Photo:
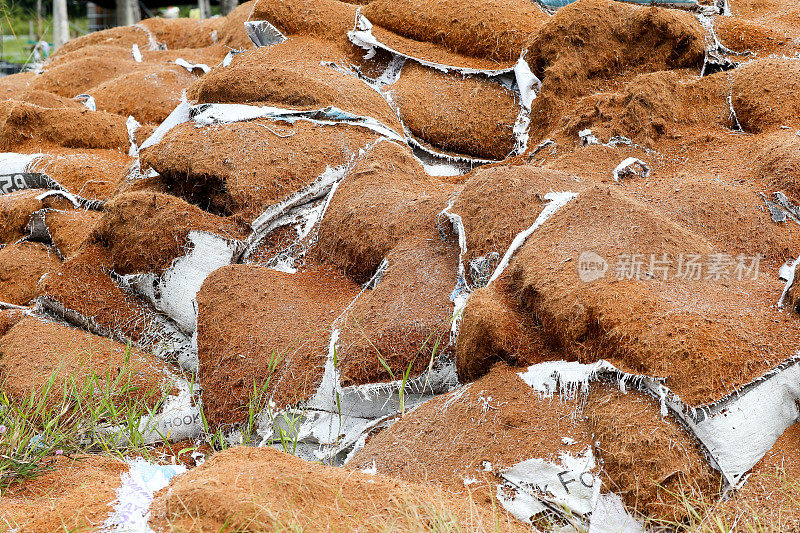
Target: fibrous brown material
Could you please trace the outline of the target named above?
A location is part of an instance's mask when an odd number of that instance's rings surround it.
[[[516,373],[521,370],[502,364],[494,367],[489,374],[463,388],[438,397],[420,406],[369,440],[365,447],[356,454],[346,467],[355,469],[372,466],[374,460],[378,472],[405,480],[424,480],[457,494],[495,492],[497,481],[494,474],[523,461],[538,458],[559,463],[559,453],[567,451],[577,454],[592,445],[592,436],[585,423],[580,399],[542,396],[525,383]],[[491,463],[492,473],[484,473],[484,462]],[[562,438],[572,439],[576,442],[568,447],[563,444]],[[465,479],[474,479],[477,483],[466,486]]]
[[[603,464],[602,473],[604,486],[623,497],[626,504],[652,518],[676,522],[689,518],[691,511],[686,505],[687,500],[697,507],[701,503],[710,504],[721,487],[721,476],[709,464],[698,444],[671,418],[661,417],[657,401],[637,392],[622,393],[618,388],[608,386],[592,387],[587,400],[585,410],[588,428],[594,440],[598,458]]]
[[[752,262],[721,255],[710,243],[613,189],[597,187],[580,195],[557,212],[529,237],[505,272],[523,307],[538,319],[551,339],[568,357],[586,362],[604,358],[629,372],[664,377],[668,387],[690,405],[711,402],[754,379],[791,356],[800,340],[791,316],[778,310],[775,304],[784,286],[778,279],[759,274]],[[593,252],[608,263],[605,275],[593,281],[578,276],[583,252]],[[715,260],[718,267],[716,278],[711,277]],[[690,267],[690,258],[698,267]]]
[[[705,33],[699,22],[689,13],[677,10],[651,7],[638,7],[611,0],[580,0],[562,8],[541,27],[530,47],[528,59],[534,72],[544,80],[542,91],[561,98],[588,93],[596,81],[625,71],[646,72],[679,68],[701,67],[705,50]]]
[[[69,98],[82,94],[102,83],[127,73],[136,67],[139,63],[134,62],[132,55],[127,60],[117,57],[97,56],[93,55],[66,62],[60,62],[48,67],[32,81],[30,87],[34,89],[45,91]]]
[[[41,277],[47,273],[57,271],[60,266],[60,261],[50,248],[40,243],[26,242],[21,242],[0,248],[0,301],[18,305],[25,305],[37,296],[37,283]]]
[[[141,50],[149,48],[151,42],[149,32],[143,27],[139,27],[135,26],[122,26],[100,31],[90,33],[68,41],[53,56],[54,59],[66,54],[87,46],[96,45],[110,45],[123,48],[130,50],[133,44],[137,44]]]
[[[197,78],[180,65],[168,65],[158,66],[148,65],[104,82],[88,90],[88,94],[94,97],[98,110],[125,116],[132,116],[141,123],[161,123],[181,101],[181,94]]]
[[[504,514],[493,514],[491,508],[475,509],[466,502],[420,484],[402,482],[380,475],[372,475],[311,463],[270,448],[235,447],[213,455],[208,461],[175,480],[169,488],[159,494],[152,506],[150,524],[157,532],[170,531],[174,528],[195,532],[231,527],[256,531],[272,531],[287,527],[309,531],[327,531],[338,530],[376,532],[389,530],[414,531],[437,527],[459,530],[482,531],[500,527],[509,532],[526,531],[525,527],[514,523]]]
[[[774,53],[787,46],[792,44],[792,39],[785,29],[776,26],[776,20],[770,21],[774,24],[766,24],[736,16],[715,17],[715,30],[722,44],[733,51],[741,53],[754,52],[763,57]]]
[[[362,12],[374,25],[373,32],[379,41],[406,55],[444,64],[485,69],[496,69],[511,66],[532,41],[535,33],[549,17],[536,4],[525,0],[449,0],[437,2],[432,4],[423,0],[376,0],[363,8]]]
[[[152,167],[161,174],[161,180],[176,194],[207,210],[227,215],[236,214],[243,222],[251,222],[268,206],[278,202],[297,190],[311,183],[329,167],[335,167],[348,163],[359,151],[377,138],[376,134],[363,128],[348,125],[322,126],[301,120],[293,124],[267,120],[255,120],[197,128],[191,123],[182,124],[170,130],[160,143],[141,151],[142,168]]]
[[[22,72],[9,75],[0,78],[0,100],[13,99],[18,99],[19,96],[28,90],[30,83],[35,79],[36,75],[34,72]]]
[[[110,68],[109,60],[114,60],[125,67],[124,72],[131,68],[136,68],[133,57],[132,46],[119,46],[111,44],[91,44],[66,52],[60,50],[46,61],[46,70],[59,68],[52,73],[67,72],[69,71],[60,67],[73,61],[82,60],[84,65],[90,65],[89,60],[96,60],[101,59],[107,61],[100,61],[96,63],[97,67],[101,74]],[[58,84],[57,76],[48,75],[40,79],[37,83],[44,83],[50,85]],[[67,80],[71,82],[74,81],[74,77],[68,75]],[[139,47],[144,56],[145,51],[151,52],[144,48]],[[92,80],[90,76],[84,80]],[[111,70],[112,78],[115,71]]]
[[[333,322],[358,293],[361,287],[329,268],[312,268],[300,273],[289,274],[262,267],[247,265],[233,265],[217,269],[207,278],[197,296],[199,311],[197,326],[198,337],[199,375],[203,383],[203,399],[205,414],[213,428],[246,421],[251,393],[264,389],[279,409],[309,399],[318,388],[324,368]]]
[[[791,220],[780,224],[773,222],[763,200],[759,195],[765,186],[740,182],[722,183],[714,176],[709,176],[698,173],[690,176],[685,173],[658,180],[636,180],[625,184],[625,192],[711,242],[715,248],[723,250],[735,256],[742,254],[748,256],[760,255],[764,263],[763,271],[767,272],[775,265],[780,265],[786,260],[795,256],[800,245],[800,231],[796,231]],[[777,188],[767,182],[768,192]],[[753,161],[754,167],[759,162]]]
[[[95,382],[94,389],[98,395],[108,393],[110,399],[120,402],[138,400],[152,408],[160,400],[162,393],[171,390],[169,367],[159,359],[112,340],[83,331],[33,317],[22,319],[0,339],[0,379],[3,385],[3,391],[14,401],[23,402],[33,393],[42,393],[51,379],[54,393],[46,400],[53,405],[62,397],[59,392],[74,386],[82,390],[84,383]],[[123,376],[124,389],[116,390],[112,388],[123,369],[131,374]]]
[[[120,288],[109,276],[111,260],[109,251],[104,247],[87,243],[81,250],[66,260],[59,271],[44,276],[38,286],[39,293],[48,301],[47,308],[57,307],[56,311],[70,316],[64,317],[89,329],[120,340],[139,342],[152,332],[152,318],[155,312],[149,304]],[[73,317],[73,312],[79,316]]]
[[[402,128],[394,112],[381,95],[355,76],[342,73],[329,66],[320,64],[323,60],[341,64],[345,56],[328,42],[299,35],[279,44],[259,48],[236,56],[229,67],[215,69],[198,80],[187,90],[187,97],[201,103],[234,103],[263,104],[290,109],[309,110],[333,106],[356,115],[373,117],[402,135]]]
[[[308,35],[323,39],[345,41],[347,32],[353,29],[356,11],[356,6],[335,0],[260,0],[254,4],[249,21],[265,20],[269,22],[285,35]]]
[[[80,102],[71,98],[60,96],[49,92],[33,89],[29,89],[13,98],[26,103],[48,108],[70,108],[81,109],[85,106]]]
[[[451,234],[441,239],[432,228],[427,234],[405,240],[393,248],[386,258],[387,264],[386,270],[376,287],[360,296],[342,319],[338,352],[342,385],[355,385],[402,379],[406,372],[410,377],[418,376],[432,364],[432,360],[453,355],[448,346],[453,307],[449,297],[455,286],[457,276],[458,244]]]
[[[43,157],[37,158],[30,166],[30,172],[40,172],[49,176],[70,192],[84,198],[91,199],[107,200],[114,195],[116,189],[123,180],[134,161],[127,153],[117,150],[70,149],[58,147],[47,148]]]
[[[225,18],[218,31],[219,42],[224,45],[234,49],[245,50],[255,47],[249,38],[244,28],[244,22],[248,20],[255,4],[258,0],[250,0],[239,5],[230,13]]]
[[[392,96],[398,107],[403,122],[418,139],[444,150],[486,159],[503,160],[515,148],[516,140],[513,130],[520,109],[517,93],[497,83],[482,77],[440,72],[409,61],[403,68],[399,81],[391,86]]]
[[[496,254],[501,258],[517,234],[531,226],[547,203],[543,196],[551,191],[579,191],[585,189],[591,182],[578,183],[568,172],[551,170],[529,165],[481,167],[469,174],[450,211],[461,216],[464,225],[467,249],[463,259],[468,273],[470,261]]]
[[[792,531],[800,529],[800,511],[796,504],[800,489],[800,470],[795,459],[800,453],[800,424],[795,423],[787,429],[771,449],[754,468],[745,485],[734,493],[732,497],[711,511],[711,517],[723,524],[738,524],[743,530]]]
[[[68,210],[70,211],[52,210],[46,210],[42,212],[42,217],[54,246],[62,258],[68,258],[77,252],[81,246],[88,238],[95,226],[102,216],[100,212],[80,209]]]
[[[155,17],[143,20],[138,24],[150,31],[157,42],[162,43],[170,50],[182,48],[200,48],[216,44],[219,39],[219,31],[225,23],[225,18],[212,18],[203,20],[187,18],[170,19]]]
[[[477,379],[490,371],[495,364],[501,361],[518,366],[532,364],[543,361],[560,359],[560,355],[554,351],[541,326],[534,317],[524,311],[517,300],[505,289],[498,288],[499,281],[490,286],[478,289],[471,294],[467,303],[460,316],[460,326],[456,346],[455,359],[459,380],[466,383]]]
[[[20,309],[0,309],[0,338],[17,323],[27,316],[28,316],[26,310]]]
[[[738,68],[735,74],[731,95],[733,108],[742,127],[746,131],[754,133],[778,129],[782,126],[799,126],[798,118],[800,114],[800,100],[796,97],[800,88],[800,59],[772,57],[753,61]]]
[[[72,207],[71,203],[62,197],[48,197],[41,200],[35,198],[46,191],[38,189],[29,189],[0,195],[0,244],[11,244],[21,239],[27,235],[27,226],[31,217],[35,212],[47,207],[58,209],[67,209]]]
[[[615,136],[624,136],[654,149],[667,138],[677,136],[690,128],[699,126],[708,130],[717,129],[723,131],[734,127],[727,100],[730,89],[730,75],[724,72],[701,78],[683,71],[660,71],[636,76],[617,91],[596,93],[578,100],[577,108],[564,120],[564,132],[574,138],[583,129],[590,128],[595,136],[604,139],[609,139]]]
[[[245,233],[243,228],[230,220],[207,213],[181,199],[170,195],[142,191],[118,195],[105,205],[103,216],[94,229],[90,240],[108,248],[111,261],[110,265],[115,272],[122,275],[143,272],[162,273],[177,258],[186,253],[189,231],[205,231],[230,239],[244,238]]]
[[[393,142],[381,142],[361,161],[357,163],[340,185],[332,199],[319,230],[319,244],[313,253],[338,267],[359,283],[367,282],[380,263],[398,243],[409,237],[418,236],[433,238],[438,235],[436,228],[439,213],[446,207],[448,199],[457,192],[457,186],[426,174],[409,149]]]
[[[23,146],[39,146],[58,145],[69,148],[81,148],[116,149],[127,150],[130,144],[124,117],[104,112],[70,108],[48,109],[21,102],[14,105],[0,132],[0,150],[12,151]]]
[[[750,168],[747,176],[762,182],[763,186],[772,190],[780,190],[793,197],[800,197],[800,137],[793,132],[777,132],[765,135],[753,143],[749,156]]]
[[[93,455],[47,457],[46,461],[53,469],[45,469],[34,479],[5,488],[0,503],[0,514],[9,526],[21,532],[54,531],[64,528],[74,531],[84,531],[104,522],[112,509],[111,504],[116,498],[116,490],[121,482],[121,475],[129,469],[128,464],[121,459],[109,456]]]
[[[364,50],[354,45],[348,40],[347,33],[354,28],[358,6],[336,0],[259,0],[255,5],[249,20],[253,21],[266,20],[274,26],[286,36],[292,38],[300,36],[318,39],[326,42],[329,48],[320,59],[331,61],[335,57],[340,66],[353,66],[369,77],[376,78],[381,75],[391,58],[388,53],[379,53],[374,57],[366,59]]]

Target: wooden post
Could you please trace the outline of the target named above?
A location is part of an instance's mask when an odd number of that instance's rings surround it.
[[[210,10],[211,12],[210,0],[198,0],[198,4],[199,14],[200,19],[208,19],[211,15]]]
[[[42,39],[43,35],[42,30],[42,0],[37,0],[36,6],[37,12],[37,19],[36,38],[37,42]]]
[[[53,34],[54,48],[58,49],[69,40],[69,31],[67,9],[67,4],[66,0],[53,0]]]
[[[236,8],[238,4],[238,0],[220,0],[221,15],[226,16]]]
[[[138,0],[116,0],[117,24],[120,26],[129,26],[138,23],[141,19],[141,12],[139,7]]]

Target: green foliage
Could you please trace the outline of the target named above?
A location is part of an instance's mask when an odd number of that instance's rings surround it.
[[[143,390],[132,382],[135,369],[130,363],[130,346],[119,372],[110,370],[104,375],[91,374],[85,378],[70,376],[59,386],[58,376],[61,369],[53,370],[42,390],[32,390],[25,398],[11,398],[0,388],[0,485],[0,489],[8,484],[32,477],[49,467],[48,457],[64,454],[100,452],[122,456],[134,452],[147,457],[149,453],[142,436],[148,429],[140,424],[142,417],[153,413],[159,408],[168,393],[159,389]]]

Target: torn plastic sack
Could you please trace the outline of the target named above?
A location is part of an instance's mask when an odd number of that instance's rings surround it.
[[[738,488],[746,479],[746,474],[771,448],[784,431],[800,418],[800,358],[795,357],[756,380],[740,388],[717,402],[697,407],[687,406],[657,378],[625,373],[603,360],[590,364],[561,361],[553,361],[532,366],[520,375],[525,382],[541,393],[551,395],[557,391],[572,396],[588,391],[589,382],[603,379],[617,384],[621,389],[634,388],[660,401],[663,417],[671,412],[704,447],[713,466],[719,470],[731,487]]]
[[[91,200],[72,194],[56,181],[44,173],[27,171],[37,160],[45,155],[40,153],[32,154],[8,153],[0,153],[0,195],[26,189],[44,189],[48,190],[42,195],[59,195],[65,197],[77,207],[82,207],[88,209],[102,209],[104,202],[97,200]]]
[[[116,499],[112,504],[114,509],[99,530],[110,533],[147,532],[153,531],[148,524],[150,509],[155,493],[169,485],[172,478],[187,471],[184,465],[164,465],[154,464],[142,459],[137,459],[129,463],[130,467],[129,472],[122,475],[120,487],[116,491]]]
[[[650,174],[650,169],[648,165],[638,158],[628,157],[621,162],[612,172],[615,181],[619,182],[626,178],[632,178],[636,177],[647,178]]]
[[[267,21],[248,21],[244,23],[245,30],[252,43],[257,47],[269,46],[283,42],[287,39],[283,34]]]
[[[235,241],[202,231],[192,231],[187,235],[192,247],[187,254],[175,260],[168,270],[161,277],[151,273],[125,275],[121,277],[122,283],[132,288],[152,302],[154,306],[172,319],[185,332],[192,334],[196,328],[197,312],[196,295],[206,277],[217,268],[231,264],[242,251],[243,244],[239,241]]]

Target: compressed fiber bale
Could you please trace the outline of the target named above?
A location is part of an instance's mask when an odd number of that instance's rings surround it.
[[[85,93],[90,89],[104,82],[125,74],[140,66],[133,59],[132,54],[126,59],[119,57],[112,57],[105,54],[97,56],[93,55],[75,59],[71,61],[58,62],[45,68],[42,74],[38,75],[29,87],[34,89],[46,91],[69,98]],[[131,50],[129,46],[125,56]],[[116,53],[121,55],[121,51]]]
[[[50,272],[58,271],[61,263],[57,255],[45,244],[30,242],[20,242],[0,248],[0,301],[18,305],[25,305],[37,296],[37,283],[42,276]]]
[[[788,58],[767,58],[755,60],[736,69],[731,95],[733,109],[743,129],[752,133],[778,129],[784,126],[798,127],[797,119],[800,108],[800,100],[797,95],[797,89],[800,84],[800,60]]]
[[[330,268],[314,267],[292,274],[250,265],[231,265],[217,270],[206,279],[198,296],[199,311],[197,344],[200,363],[199,374],[204,384],[204,408],[211,427],[225,427],[245,421],[254,387],[265,392],[279,409],[307,400],[315,393],[321,381],[333,323],[360,290],[359,286]]]
[[[87,91],[95,100],[97,109],[124,116],[132,116],[141,123],[161,123],[180,102],[183,91],[197,78],[183,67],[176,65],[167,65],[156,67],[148,65],[99,84]]]
[[[590,93],[597,80],[614,76],[629,68],[637,72],[649,72],[679,68],[700,68],[704,61],[706,44],[705,31],[692,14],[679,10],[632,5],[612,0],[579,0],[560,9],[540,28],[530,46],[527,58],[534,73],[543,80],[542,92],[561,98]]]
[[[363,49],[353,44],[348,38],[348,32],[354,28],[358,6],[336,0],[282,0],[278,2],[267,0],[260,0],[254,4],[249,21],[267,21],[283,34],[291,39],[297,37],[310,37],[327,42],[329,49],[320,59],[328,61],[332,53],[336,53],[345,59],[336,62],[343,67],[353,67],[369,78],[378,78],[389,64],[392,55],[383,52],[367,58]]]
[[[393,142],[381,142],[362,161],[358,162],[341,183],[333,197],[319,229],[319,241],[312,254],[325,260],[343,270],[357,282],[364,283],[374,274],[380,263],[398,243],[410,237],[439,235],[436,228],[441,210],[447,206],[448,199],[458,191],[458,185],[427,174],[408,148]]]
[[[30,165],[29,170],[46,174],[70,192],[87,199],[107,200],[114,195],[117,188],[124,179],[135,159],[129,156],[127,151],[71,148],[57,147],[50,147]]]
[[[362,8],[361,13],[373,23],[373,33],[380,42],[408,56],[447,65],[484,69],[508,68],[514,64],[533,39],[538,28],[549,18],[536,4],[523,0],[502,1],[448,0],[432,4],[421,0],[377,0]]]
[[[520,370],[501,364],[481,379],[423,404],[371,439],[353,458],[346,467],[355,470],[376,464],[377,472],[406,480],[424,479],[456,494],[467,495],[471,490],[496,492],[494,473],[531,458],[557,460],[561,452],[569,450],[579,451],[592,445],[592,438],[581,415],[580,399],[546,398],[533,390],[515,373]],[[485,463],[490,463],[491,473],[484,477]],[[561,438],[573,439],[575,444],[564,445]],[[475,483],[466,486],[464,479],[474,479]]]
[[[116,498],[116,491],[121,483],[121,477],[129,468],[128,464],[120,458],[102,455],[86,454],[77,454],[72,456],[51,456],[46,458],[50,467],[42,470],[39,475],[22,483],[13,483],[8,487],[4,487],[3,497],[0,501],[0,515],[22,531],[54,531],[65,527],[74,530],[79,530],[91,528],[103,522],[112,510],[111,504]]]
[[[167,364],[151,355],[132,349],[121,343],[83,331],[33,317],[28,317],[17,323],[0,340],[0,378],[3,382],[3,390],[13,401],[22,402],[33,393],[41,393],[50,379],[54,378],[52,390],[61,391],[74,385],[81,389],[87,380],[98,379],[99,389],[95,389],[98,396],[108,390],[111,399],[120,405],[131,400],[139,401],[151,408],[155,408],[164,393],[172,389],[170,369]],[[118,389],[108,388],[115,386],[115,380],[124,367],[130,374]],[[46,400],[53,408],[62,395],[56,392]]]
[[[303,120],[291,124],[263,119],[214,125],[198,128],[192,123],[181,124],[169,131],[159,143],[141,151],[142,168],[153,167],[160,175],[160,181],[168,186],[173,193],[206,210],[223,215],[235,215],[243,222],[251,222],[267,207],[282,200],[299,189],[310,184],[328,168],[347,164],[364,148],[379,137],[368,129],[347,125],[322,126]]]
[[[398,108],[401,119],[415,137],[440,150],[486,159],[501,160],[508,156],[516,146],[516,137],[513,130],[520,111],[519,97],[518,93],[484,77],[476,76],[466,76],[456,73],[445,73],[408,61],[404,66],[398,81],[390,87],[392,98]]]
[[[148,30],[156,41],[165,45],[168,50],[183,48],[200,48],[216,44],[219,39],[219,32],[226,22],[226,17],[216,17],[203,20],[188,18],[169,19],[158,17],[141,20],[138,25]]]
[[[591,182],[578,183],[570,173],[541,168],[531,165],[515,165],[511,166],[491,166],[479,167],[469,174],[450,211],[460,216],[464,225],[467,248],[463,259],[465,268],[470,273],[470,263],[494,256],[502,257],[517,234],[531,226],[547,204],[544,195],[551,191],[568,190],[577,192],[589,186]]]
[[[105,112],[69,108],[49,109],[21,102],[14,104],[0,132],[0,149],[7,151],[18,150],[22,147],[38,148],[56,145],[68,148],[97,149],[110,149],[127,150],[130,146],[125,117]]]
[[[690,406],[711,402],[758,377],[790,356],[800,338],[796,338],[795,318],[773,306],[784,287],[781,281],[750,268],[753,262],[730,260],[728,274],[724,275],[723,262],[728,256],[712,247],[709,242],[617,190],[597,186],[567,203],[530,235],[504,272],[511,292],[519,296],[520,305],[540,321],[545,332],[569,359],[587,362],[605,359],[630,372],[663,377],[667,386]],[[591,271],[581,269],[590,260],[608,267]],[[639,257],[648,258],[639,271],[636,266]],[[713,275],[713,264],[721,265],[718,275]],[[739,290],[750,295],[742,300]]]
[[[34,72],[21,72],[2,77],[0,80],[0,99],[17,99],[17,97],[27,91],[31,82],[35,79],[36,75]]]
[[[111,265],[115,272],[122,275],[140,272],[150,272],[161,273],[169,267],[175,259],[185,253],[188,243],[188,234],[192,231],[212,233],[228,239],[242,238],[245,232],[241,226],[227,219],[203,211],[179,198],[170,195],[142,191],[118,195],[105,205],[103,216],[95,226],[91,240],[106,247],[110,253]]]
[[[99,44],[109,45],[126,48],[130,49],[133,44],[138,45],[141,50],[150,48],[152,42],[150,32],[142,26],[134,25],[130,26],[121,26],[90,33],[68,41],[61,47],[56,52],[52,57],[54,58],[87,46]]]
[[[156,312],[147,302],[120,288],[109,276],[111,261],[109,251],[104,247],[87,243],[78,252],[66,260],[58,271],[44,276],[39,283],[39,290],[42,297],[44,306],[72,322],[116,339],[140,342],[145,345],[154,328],[152,317]]]
[[[75,99],[57,95],[49,92],[35,89],[28,89],[13,99],[42,107],[51,108],[73,108],[78,109],[85,108],[83,104]]]
[[[527,530],[501,511],[492,512],[491,507],[476,509],[460,499],[448,496],[426,485],[402,482],[380,475],[371,475],[308,462],[272,448],[256,448],[240,446],[214,454],[207,462],[173,481],[169,491],[162,491],[152,505],[150,524],[156,532],[168,531],[176,525],[182,528],[200,527],[210,530],[218,530],[226,524],[258,530],[275,530],[288,522],[303,530],[353,530],[376,532],[394,528],[405,531],[423,529],[432,522],[454,530],[489,530],[499,525],[504,531],[519,532]]]
[[[356,115],[373,117],[400,134],[404,132],[393,110],[382,96],[362,80],[339,71],[331,66],[321,64],[323,60],[341,64],[344,58],[343,54],[325,41],[313,37],[297,36],[278,44],[259,48],[235,56],[229,67],[215,69],[197,80],[187,91],[187,98],[200,103],[238,103],[266,105],[290,109],[309,110],[333,106]]]
[[[409,377],[416,377],[434,363],[451,358],[450,335],[453,307],[449,297],[455,286],[457,276],[458,244],[454,237],[441,239],[433,234],[416,238],[409,238],[396,245],[386,257],[386,270],[374,288],[360,296],[342,318],[339,327],[341,332],[337,348],[342,384],[346,386],[398,380],[407,373]]]
[[[466,305],[460,315],[460,323],[455,352],[455,359],[459,380],[465,383],[476,380],[491,370],[496,363],[503,362],[513,365],[526,365],[559,358],[558,351],[552,346],[538,321],[523,309],[501,280],[489,286],[478,289],[470,294]]]
[[[588,428],[596,442],[597,455],[603,464],[602,476],[605,486],[622,497],[627,505],[652,518],[668,521],[680,522],[691,518],[692,511],[684,504],[690,500],[694,506],[711,505],[722,487],[721,475],[709,463],[704,451],[691,436],[673,418],[662,416],[658,402],[639,392],[622,393],[617,386],[600,385],[591,387],[584,410]]]
[[[81,209],[65,210],[44,209],[36,214],[41,216],[41,220],[54,247],[62,258],[67,258],[75,254],[89,237],[96,224],[103,216],[101,212]]]

